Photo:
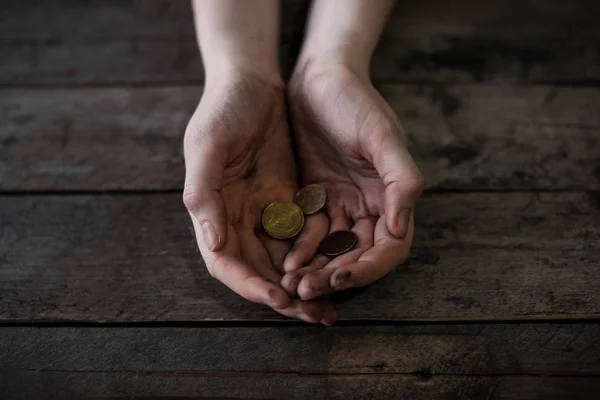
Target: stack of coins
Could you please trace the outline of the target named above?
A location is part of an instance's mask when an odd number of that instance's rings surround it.
[[[326,191],[321,185],[315,184],[310,184],[298,191],[295,198],[295,202],[285,201],[275,201],[268,205],[264,210],[262,216],[262,225],[266,232],[271,236],[277,239],[289,239],[295,237],[302,230],[305,220],[304,215],[310,215],[319,212],[324,206],[326,202]],[[321,243],[319,248],[322,253],[328,256],[337,256],[345,253],[351,250],[357,244],[357,237],[355,233],[350,231],[339,231],[329,234]]]

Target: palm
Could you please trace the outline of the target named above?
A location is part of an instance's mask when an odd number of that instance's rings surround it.
[[[296,189],[295,168],[285,117],[283,102],[276,94],[260,85],[245,82],[243,88],[236,88],[228,99],[227,110],[234,110],[237,114],[227,116],[226,131],[218,133],[227,139],[225,145],[228,150],[222,174],[222,186],[221,191],[225,204],[228,228],[231,233],[228,237],[228,244],[233,252],[252,264],[272,281],[278,281],[278,275],[273,266],[280,266],[288,246],[286,242],[272,240],[261,233],[260,218],[263,209],[271,202],[282,199],[292,199]],[[255,107],[249,107],[250,101],[255,102]]]
[[[338,70],[313,76],[312,80],[296,84],[290,95],[293,126],[298,148],[302,184],[318,183],[325,187],[327,194],[327,213],[330,219],[328,232],[351,229],[359,238],[358,247],[346,254],[331,260],[319,255],[310,261],[304,272],[297,271],[300,275],[305,274],[297,289],[302,298],[311,298],[330,291],[336,280],[335,270],[345,266],[354,273],[355,283],[365,284],[384,275],[382,264],[389,270],[387,264],[400,262],[407,257],[412,239],[412,226],[404,238],[391,234],[389,227],[396,228],[396,216],[386,215],[386,209],[391,209],[399,175],[410,175],[413,171],[404,172],[390,166],[389,148],[404,148],[404,139],[396,134],[402,131],[392,110],[374,88],[359,79],[351,72]]]
[[[311,100],[299,103],[294,109],[294,126],[298,143],[298,150],[303,183],[319,182],[326,187],[328,195],[328,211],[331,218],[340,218],[344,216],[354,221],[364,218],[378,218],[384,213],[383,204],[385,186],[373,163],[373,141],[378,139],[372,135],[379,129],[385,128],[385,124],[398,123],[378,103],[377,92],[372,92],[352,75],[346,75],[333,80],[325,76],[317,78],[323,82],[316,82],[312,87],[316,89],[305,97]]]
[[[311,130],[301,128],[302,122],[298,122],[297,128],[298,134],[299,159],[302,165],[301,172],[303,183],[319,183],[326,188],[328,196],[328,213],[330,217],[339,217],[344,216],[353,220],[370,217],[380,217],[383,212],[381,201],[385,188],[370,161],[360,155],[361,151],[356,151],[351,148],[352,143],[341,143],[337,140],[324,138],[319,134],[320,130]],[[319,146],[315,146],[316,139],[323,143]]]
[[[240,81],[228,82],[225,86],[208,88],[198,109],[190,122],[186,136],[186,163],[189,159],[187,174],[194,183],[188,193],[186,204],[190,210],[197,210],[209,202],[197,199],[210,199],[214,205],[209,214],[221,228],[222,246],[216,251],[210,251],[203,233],[198,236],[198,244],[210,273],[242,296],[252,301],[268,304],[284,315],[301,318],[311,322],[319,322],[326,312],[335,314],[330,305],[319,302],[303,302],[296,300],[291,302],[279,284],[281,279],[280,268],[289,249],[288,242],[273,239],[262,233],[261,224],[262,209],[275,200],[292,200],[297,187],[293,154],[286,122],[286,115],[282,91],[254,78],[246,77]],[[201,218],[195,217],[193,221],[196,232],[203,232]],[[195,168],[194,163],[202,164]]]

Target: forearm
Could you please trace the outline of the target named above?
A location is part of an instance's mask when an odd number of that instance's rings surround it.
[[[358,73],[368,75],[369,64],[388,17],[395,0],[314,0],[308,20],[307,31],[301,53],[298,62],[300,66],[314,61],[336,63],[343,63],[351,67]]]
[[[197,38],[203,60],[207,81],[224,74],[231,72],[247,72],[276,79],[280,79],[278,63],[279,9],[279,0],[193,0],[194,18]]]

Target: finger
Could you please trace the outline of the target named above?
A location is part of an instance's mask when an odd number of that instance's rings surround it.
[[[318,255],[318,260],[314,261],[310,264],[304,267],[286,273],[282,278],[280,283],[283,288],[292,296],[297,296],[297,289],[300,282],[305,275],[311,272],[316,271],[324,267],[324,266],[329,260],[326,256]]]
[[[323,239],[327,234],[329,230],[329,219],[324,213],[319,213],[307,217],[305,223],[303,230],[296,240],[292,248],[287,255],[283,265],[286,272],[296,270],[304,266],[314,257],[318,250],[319,245]]]
[[[193,224],[196,235],[198,246],[205,262],[210,275],[220,281],[242,297],[252,302],[264,304],[274,308],[285,308],[290,302],[290,298],[280,286],[267,280],[249,265],[241,260],[236,250],[238,247],[238,237],[230,225],[228,235],[229,239],[221,251],[215,252],[209,251],[204,241],[199,238],[200,227],[198,222],[194,219],[192,219]]]
[[[329,257],[323,254],[317,254],[310,262],[307,266],[302,268],[302,269],[306,268],[310,273],[310,270],[316,270],[324,268],[331,260],[331,257]]]
[[[406,260],[410,254],[410,249],[414,233],[414,218],[410,219],[407,234],[404,239],[398,239],[391,235],[382,216],[378,222],[375,229],[375,245],[362,254],[357,262],[345,265],[337,269],[335,274],[331,278],[331,285],[336,290],[344,290],[353,287],[365,286],[378,280],[387,274],[394,268]],[[339,276],[348,275],[349,278],[339,282]]]
[[[335,269],[324,268],[319,270],[310,272],[303,277],[298,284],[297,289],[298,297],[303,300],[311,300],[332,292],[332,289],[329,283],[331,276],[335,271]]]
[[[407,148],[402,143],[400,139],[400,132],[381,132],[381,140],[374,140],[370,142],[374,165],[382,179],[385,186],[384,212],[386,216],[387,229],[397,238],[403,238],[407,233],[414,204],[423,191],[424,185],[423,178]]]
[[[241,257],[244,260],[260,274],[267,279],[275,283],[279,283],[281,279],[281,275],[276,271],[272,263],[269,255],[263,244],[255,234],[253,230],[251,228],[239,231],[239,242]]]
[[[283,309],[276,309],[280,314],[293,318],[297,318],[309,323],[322,323],[325,325],[330,326],[337,321],[337,313],[333,305],[329,299],[319,299],[308,301],[303,301],[299,299],[294,299],[290,305]]]
[[[305,284],[300,294],[300,284],[306,275],[313,273],[323,268],[330,260],[330,258],[322,254],[317,253],[310,262],[309,266],[301,267],[298,273],[289,275],[282,284],[288,293],[292,294],[296,294],[303,299],[311,299],[317,297],[314,293],[324,292],[325,290],[320,283],[312,280]],[[348,230],[350,227],[350,222],[348,218],[341,208],[337,207],[328,207],[328,213],[330,216],[329,234],[339,230]],[[321,282],[328,282],[328,278],[322,277]]]
[[[329,233],[330,233],[342,230],[349,230],[351,226],[350,220],[342,209],[337,207],[330,207],[328,210],[330,220]]]
[[[362,218],[357,220],[351,231],[357,235],[357,241],[353,249],[348,252],[331,259],[331,261],[325,265],[324,269],[331,269],[335,270],[344,265],[351,262],[355,262],[364,252],[373,246],[374,240],[374,233],[376,225],[376,221],[372,218]]]
[[[301,279],[297,289],[298,295],[301,299],[306,300],[315,298],[332,292],[335,290],[331,283],[332,277],[338,268],[347,264],[356,262],[363,253],[373,246],[373,241],[375,224],[373,220],[369,218],[363,218],[358,220],[352,230],[357,236],[357,243],[356,247],[347,253],[334,258],[321,269],[309,273]],[[340,281],[344,281],[350,278],[349,274],[336,274],[336,282]]]
[[[291,299],[280,286],[265,278],[241,260],[235,257],[228,255],[223,255],[216,258],[212,265],[211,271],[211,275],[220,281],[242,297],[252,302],[264,304],[274,308],[283,308],[289,305]]]
[[[257,235],[261,243],[266,250],[270,258],[271,263],[278,273],[283,274],[284,272],[284,261],[291,248],[291,244],[287,241],[283,240],[274,239],[267,235],[260,232],[258,232]]]
[[[199,146],[195,149],[189,149],[190,145],[185,145],[185,151],[186,171],[183,195],[183,201],[192,218],[197,221],[204,241],[209,251],[217,251],[223,247],[227,237],[227,222],[225,204],[220,191],[222,178],[223,164],[218,152],[209,151],[206,147]]]

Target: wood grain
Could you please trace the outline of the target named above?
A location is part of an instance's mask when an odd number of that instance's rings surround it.
[[[529,87],[488,85],[457,85],[453,86],[386,84],[379,88],[403,122],[411,150],[425,177],[428,189],[525,190],[600,190],[600,118],[597,112],[600,94],[597,89],[544,86]],[[0,116],[4,122],[0,130],[0,189],[6,191],[16,190],[181,189],[183,182],[182,135],[202,92],[202,86],[187,87],[30,90],[3,90],[0,99]]]
[[[251,327],[252,322],[288,321],[269,309],[245,302],[209,276],[195,246],[190,224],[178,193],[73,194],[69,191],[180,191],[183,181],[182,134],[201,95],[204,76],[194,37],[189,0],[6,0],[0,6],[0,192],[0,326],[0,399],[204,399],[208,398],[413,399],[596,399],[600,388],[600,271],[597,266],[600,249],[600,91],[590,86],[600,81],[600,3],[596,1],[528,0],[401,1],[394,9],[372,63],[372,77],[404,124],[410,147],[431,189],[418,204],[414,252],[408,262],[374,285],[334,296],[343,323],[333,328],[287,325]],[[300,46],[307,0],[283,1],[280,57],[284,76],[289,74]],[[30,196],[16,191],[65,192]],[[82,322],[92,322],[92,327],[67,327]]]
[[[179,195],[11,196],[0,198],[0,221],[2,228],[0,240],[0,314],[5,321],[193,321],[216,320],[280,320],[280,316],[266,308],[243,301],[218,282],[210,278],[197,251],[190,225]],[[457,194],[441,193],[424,197],[418,207],[415,247],[410,260],[378,283],[366,289],[342,293],[337,299],[341,319],[442,320],[559,318],[597,318],[600,314],[600,271],[596,266],[600,242],[598,193],[518,194],[489,193]]]
[[[600,376],[600,323],[525,323],[521,324],[470,324],[344,327],[195,327],[178,328],[162,327],[89,327],[85,328],[53,327],[46,328],[18,327],[3,327],[0,331],[0,351],[3,369],[86,372],[131,372],[165,374],[247,374],[263,372],[295,374],[411,374],[416,376],[463,375],[513,375],[536,374],[570,376]]]
[[[122,400],[134,398],[143,400],[206,399],[356,399],[427,399],[544,400],[595,400],[600,389],[600,379],[591,377],[507,376],[439,376],[423,378],[403,375],[356,375],[306,376],[270,374],[260,374],[256,376],[209,376],[190,374],[162,374],[87,372],[7,370],[0,377],[0,390],[12,399],[61,399],[84,398]]]
[[[481,2],[474,0],[461,0],[448,3],[428,0],[399,2],[391,15],[372,64],[372,75],[377,80],[433,80],[445,82],[499,81],[524,82],[577,82],[598,81],[600,75],[598,43],[600,32],[597,22],[600,12],[598,1],[580,0],[566,4],[560,0],[541,2],[536,1],[500,0]],[[191,14],[187,1],[59,1],[47,2],[39,1],[4,1],[0,21],[0,54],[4,61],[0,66],[0,84],[59,84],[158,83],[199,82],[203,80],[202,66],[194,38]],[[303,25],[307,7],[307,1],[292,0],[283,2],[281,59],[285,76],[291,70],[302,39]]]
[[[2,12],[0,16],[0,39],[42,39],[74,36],[84,39],[115,39],[131,37],[152,38],[174,38],[194,35],[190,2],[175,0],[51,0],[4,0],[2,4]],[[542,3],[534,0],[491,0],[483,4],[475,0],[457,0],[443,5],[434,0],[424,0],[419,2],[397,2],[385,29],[385,36],[398,38],[405,30],[414,28],[400,25],[420,25],[423,32],[434,29],[433,25],[453,28],[455,32],[469,33],[471,26],[478,26],[479,31],[515,36],[524,31],[556,37],[570,33],[573,37],[592,36],[599,31],[595,19],[600,8],[595,0],[581,0],[565,3],[561,0],[547,0]],[[281,5],[283,37],[300,35],[303,20],[308,9],[306,0],[282,0]],[[574,28],[578,30],[571,32],[566,31]]]

